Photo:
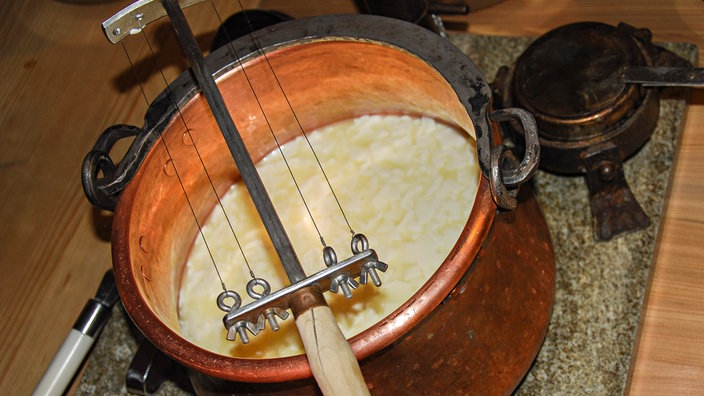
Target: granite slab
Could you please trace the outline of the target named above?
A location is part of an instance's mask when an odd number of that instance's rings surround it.
[[[674,158],[686,104],[686,91],[671,89],[662,93],[660,120],[650,139],[638,153],[624,164],[626,178],[635,196],[651,220],[651,225],[646,229],[619,236],[607,242],[596,242],[593,235],[587,188],[583,177],[566,177],[538,171],[532,182],[550,229],[556,257],[556,292],[552,318],[546,339],[533,366],[515,393],[519,395],[611,395],[623,393],[636,337],[645,292],[656,246]],[[89,358],[77,388],[76,395],[114,395],[127,394],[124,382],[126,369],[136,351],[139,335],[130,325],[120,306],[115,311]],[[455,34],[449,39],[472,58],[490,82],[500,66],[511,64],[533,39],[525,37],[508,37]],[[177,370],[171,380],[167,380],[157,393],[165,395],[190,394],[184,372]],[[697,55],[697,47],[683,43],[660,43],[666,48],[693,62]],[[442,394],[453,394],[447,389],[441,389]]]

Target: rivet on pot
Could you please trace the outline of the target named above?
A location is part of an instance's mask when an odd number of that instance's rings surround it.
[[[175,169],[172,158],[166,161],[163,168],[164,173],[168,176],[174,176],[175,174]]]
[[[187,129],[182,135],[182,142],[186,145],[190,146],[194,143],[192,138],[192,134],[196,132],[195,131],[190,129]]]
[[[600,164],[599,171],[599,176],[601,180],[607,182],[613,180],[616,175],[615,166],[614,162],[609,161],[605,161]]]
[[[150,281],[151,279],[150,275],[148,274],[143,265],[140,265],[140,272],[142,276],[145,280]]]
[[[141,250],[145,253],[147,253],[149,252],[146,246],[146,237],[143,235],[139,237],[139,246]]]

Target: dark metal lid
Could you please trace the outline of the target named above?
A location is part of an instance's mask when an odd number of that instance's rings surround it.
[[[631,84],[625,84],[619,79],[626,66],[633,65],[644,65],[648,63],[645,52],[637,40],[620,28],[601,23],[585,22],[566,25],[549,32],[530,45],[517,61],[515,71],[513,93],[517,105],[525,108],[533,113],[538,121],[541,137],[559,141],[572,141],[586,139],[604,133],[605,127],[612,126],[631,114],[642,99],[641,87]]]

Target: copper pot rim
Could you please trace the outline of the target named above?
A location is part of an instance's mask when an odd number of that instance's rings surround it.
[[[139,330],[157,347],[179,363],[208,375],[231,381],[262,382],[282,382],[306,378],[312,376],[305,355],[271,359],[246,359],[227,356],[206,350],[188,341],[176,331],[161,321],[140,292],[130,262],[130,228],[131,214],[136,198],[134,190],[128,186],[123,192],[117,205],[113,227],[113,265],[119,293],[126,311]],[[480,176],[478,188],[470,215],[455,245],[433,276],[405,303],[380,322],[349,340],[357,359],[365,359],[396,341],[433,311],[452,290],[471,265],[491,227],[496,209],[487,178]],[[470,117],[476,128],[478,116],[472,113]],[[498,139],[496,128],[490,128],[491,133]]]

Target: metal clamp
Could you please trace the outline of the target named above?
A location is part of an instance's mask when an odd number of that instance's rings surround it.
[[[376,271],[385,272],[388,267],[386,263],[379,261],[375,251],[369,248],[369,244],[364,234],[355,234],[351,244],[353,256],[337,263],[337,257],[333,249],[327,245],[323,250],[323,257],[327,268],[271,294],[268,282],[260,278],[255,278],[249,281],[247,287],[247,292],[254,301],[241,307],[241,297],[235,292],[230,290],[222,292],[218,297],[217,301],[218,307],[226,313],[223,319],[224,326],[228,331],[227,339],[233,341],[239,336],[241,342],[245,344],[249,342],[249,334],[256,335],[263,330],[268,322],[272,330],[277,331],[279,327],[276,317],[284,321],[289,316],[287,311],[291,306],[291,298],[298,292],[312,286],[318,286],[322,292],[329,291],[336,292],[341,289],[346,298],[352,298],[352,290],[357,288],[358,284],[366,284],[370,278],[373,284],[378,287],[382,283]],[[264,290],[258,293],[253,290],[256,285]],[[231,299],[233,303],[227,304],[226,299]],[[359,277],[359,282],[354,279]]]
[[[102,27],[106,36],[111,43],[115,44],[127,37],[139,33],[147,25],[162,17],[166,16],[166,12],[160,0],[138,0],[103,22]],[[181,8],[185,8],[204,1],[205,0],[180,0],[179,4]]]

